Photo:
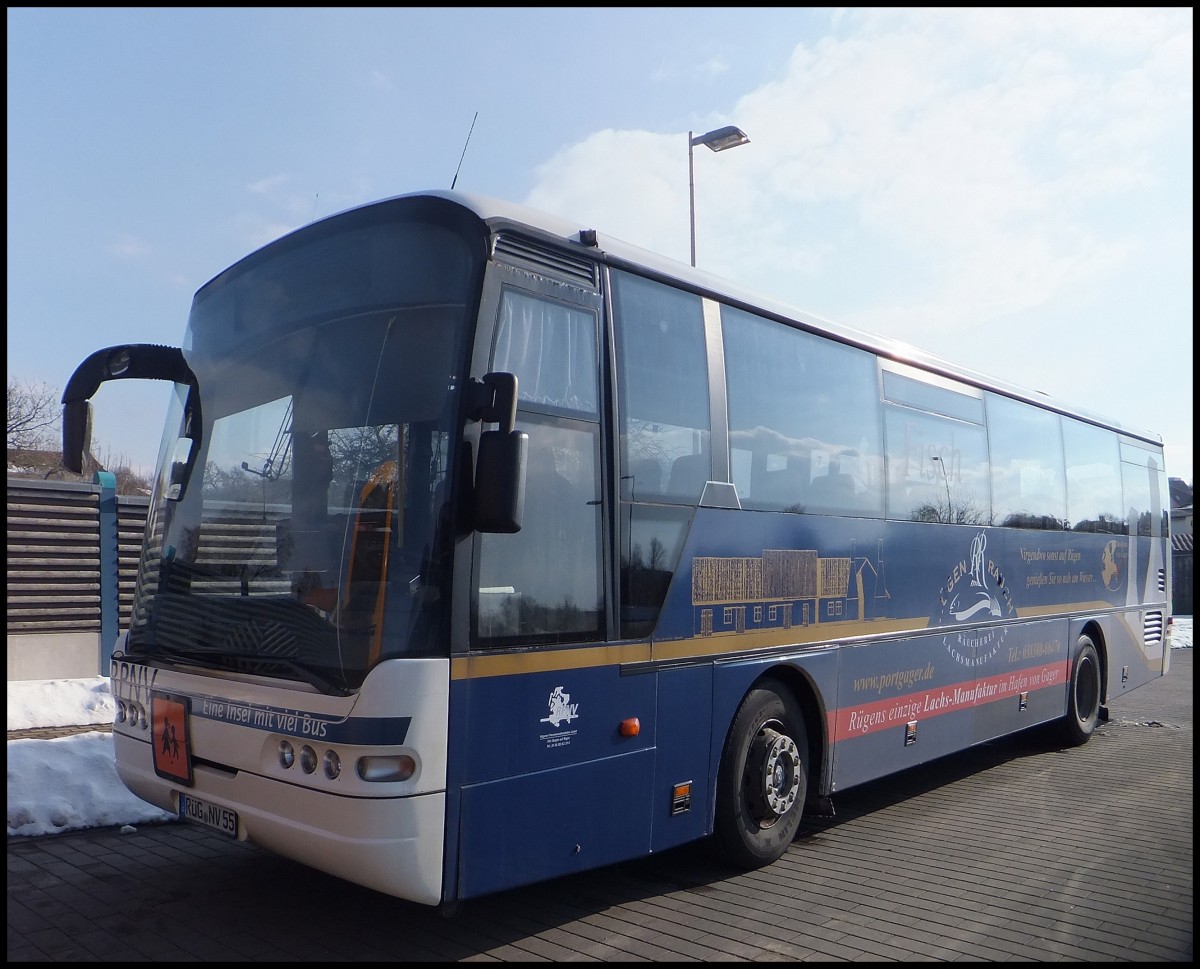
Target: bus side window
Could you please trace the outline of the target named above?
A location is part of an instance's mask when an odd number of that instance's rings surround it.
[[[711,436],[704,320],[700,296],[630,274],[615,271],[613,281],[618,393],[621,400],[619,443],[622,474],[647,475],[634,469],[658,465],[658,478],[665,476],[667,488],[654,500],[695,505],[711,475]],[[623,499],[644,500],[653,494],[639,479],[621,489]]]
[[[1059,415],[989,392],[985,397],[987,412],[991,473],[991,486],[994,524],[1014,527],[1044,529],[1061,529],[1067,526],[1066,478]]]
[[[828,340],[778,321],[722,305],[721,314],[727,384],[729,433],[732,449],[751,455],[740,471],[735,463],[734,477],[749,471],[749,482],[738,480],[739,492],[748,485],[746,507],[768,510],[882,517],[882,428],[874,357],[863,350]]]
[[[598,472],[598,427],[591,423],[543,418],[521,412],[518,421],[530,437],[524,516],[521,531],[510,534],[482,534],[478,536],[479,564],[476,615],[477,638],[486,646],[504,645],[517,641],[530,644],[593,641],[603,636],[603,592],[601,582],[599,477]]]
[[[1122,504],[1122,487],[1118,438],[1114,432],[1064,417],[1062,425],[1066,463],[1068,522],[1071,528],[1078,531],[1123,534],[1126,527]]]
[[[624,502],[621,509],[623,542],[620,551],[620,581],[621,585],[620,636],[624,638],[637,638],[651,635],[658,620],[664,599],[678,565],[693,510],[682,505]]]

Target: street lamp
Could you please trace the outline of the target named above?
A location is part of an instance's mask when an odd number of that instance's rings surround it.
[[[704,145],[716,152],[746,144],[750,140],[746,134],[735,126],[725,126],[694,137],[691,131],[688,132],[689,194],[690,231],[691,245],[691,266],[696,266],[695,221],[694,178],[693,148],[698,145]]]

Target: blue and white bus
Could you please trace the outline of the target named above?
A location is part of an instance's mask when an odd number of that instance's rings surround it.
[[[707,275],[558,219],[472,196],[428,191],[367,204],[300,228],[239,261],[197,291],[180,348],[138,344],[101,349],[80,364],[64,392],[64,463],[79,468],[89,435],[92,396],[108,379],[162,379],[174,385],[130,619],[111,662],[117,773],[132,792],[154,805],[342,878],[407,900],[438,906],[707,839],[738,867],[767,866],[789,849],[805,810],[827,812],[836,792],[1020,730],[1045,725],[1076,745],[1093,734],[1109,700],[1167,673],[1171,592],[1167,485],[1161,438],[955,367],[941,359],[757,299]]]

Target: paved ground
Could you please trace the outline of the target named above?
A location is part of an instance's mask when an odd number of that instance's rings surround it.
[[[997,743],[835,797],[837,817],[808,825],[781,862],[756,873],[729,874],[697,846],[467,903],[453,917],[362,889],[196,827],[172,823],[121,835],[115,828],[8,842],[8,961],[826,961],[1193,961],[1193,652],[1174,650],[1170,675],[1111,704],[1111,718],[1083,749],[1062,750],[1030,735]]]

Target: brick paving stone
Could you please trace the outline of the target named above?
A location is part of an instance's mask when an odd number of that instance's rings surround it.
[[[636,861],[463,903],[452,918],[348,883],[198,827],[176,823],[141,825],[131,835],[114,828],[8,840],[8,961],[262,961],[739,961],[766,962],[899,961],[1193,961],[1193,653],[1175,650],[1169,675],[1112,702],[1109,720],[1083,748],[1062,751],[1035,734],[998,741],[838,795],[833,818],[809,818],[783,860],[756,872],[732,872],[715,863],[706,845],[690,845]]]

